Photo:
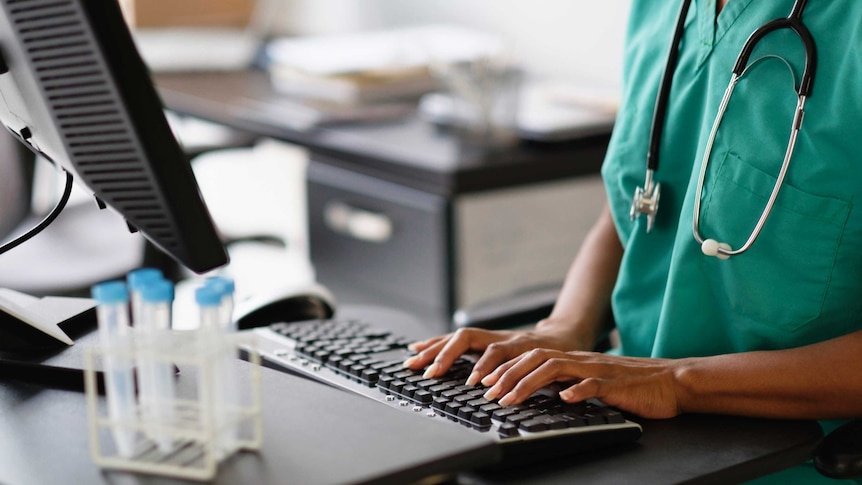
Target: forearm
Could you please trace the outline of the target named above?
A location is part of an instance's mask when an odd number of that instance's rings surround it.
[[[750,352],[711,357],[682,359],[674,363],[678,403],[681,412],[714,413],[780,418],[836,419],[862,416],[862,330],[851,334],[816,344],[789,350]]]
[[[591,350],[605,330],[610,304],[611,295],[619,269],[623,251],[608,207],[606,205],[594,226],[588,234],[569,270],[560,294],[550,316],[538,323],[537,330],[542,331],[565,333],[575,344],[576,348],[571,350]]]

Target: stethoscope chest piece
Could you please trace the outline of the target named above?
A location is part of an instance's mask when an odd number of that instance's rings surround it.
[[[654,224],[659,205],[660,193],[660,184],[652,181],[652,171],[648,169],[646,180],[643,187],[638,186],[635,190],[630,211],[630,219],[635,220],[639,215],[643,214],[647,216],[647,226],[646,231],[650,232]]]

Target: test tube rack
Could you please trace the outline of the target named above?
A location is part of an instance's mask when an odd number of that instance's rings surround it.
[[[262,444],[261,378],[260,359],[253,335],[217,332],[200,329],[189,331],[166,331],[157,336],[136,334],[134,330],[110,348],[96,345],[86,350],[84,367],[91,454],[94,462],[102,468],[121,470],[195,480],[210,480],[215,476],[219,462],[237,452],[259,450]],[[126,359],[140,370],[144,362],[158,362],[180,368],[180,378],[186,381],[168,402],[141,402],[140,395],[134,401],[133,419],[113,419],[108,415],[106,399],[98,396],[96,373],[96,363],[111,359]],[[235,372],[236,367],[225,363],[236,358],[240,347],[248,355],[250,377],[239,379]],[[134,434],[134,452],[127,456],[122,455],[115,440],[116,433]],[[169,412],[156,413],[150,408],[154,405],[161,406]],[[220,401],[228,388],[235,397]],[[170,442],[169,450],[156,443]],[[237,384],[233,387],[227,383],[229,379]],[[194,385],[188,385],[188,379],[194,379]]]

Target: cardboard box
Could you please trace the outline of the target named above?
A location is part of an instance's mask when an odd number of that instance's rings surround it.
[[[121,3],[128,21],[132,26],[141,28],[156,27],[178,27],[182,26],[201,27],[245,27],[250,21],[255,4],[255,0],[123,0]]]

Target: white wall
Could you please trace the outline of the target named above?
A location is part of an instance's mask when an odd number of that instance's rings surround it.
[[[346,32],[436,22],[453,22],[501,34],[510,41],[516,54],[532,72],[542,77],[563,80],[595,81],[617,85],[620,77],[623,40],[631,0],[337,0],[283,0],[278,17],[279,30],[290,33],[307,34]]]

